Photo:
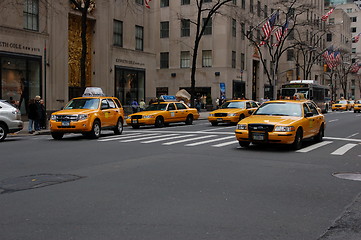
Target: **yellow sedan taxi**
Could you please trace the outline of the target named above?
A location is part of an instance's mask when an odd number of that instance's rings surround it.
[[[255,102],[251,100],[231,100],[222,104],[220,108],[214,111],[210,112],[210,113],[208,117],[208,121],[214,126],[218,125],[218,123],[232,123],[236,124],[242,119],[249,116],[258,108],[258,104]]]
[[[304,139],[313,137],[317,141],[321,141],[324,135],[325,125],[325,118],[319,111],[314,103],[307,100],[303,101],[291,100],[276,100],[263,103],[251,116],[240,121],[237,125],[235,133],[241,147],[247,147],[251,143],[271,143],[290,144],[293,149],[300,149],[302,146],[302,140]]]
[[[353,110],[354,108],[354,113],[358,112],[359,114],[361,111],[361,100],[356,100],[358,101],[355,101],[354,107]]]
[[[341,99],[342,100],[338,100],[333,104],[332,105],[332,111],[337,111],[341,110],[343,111],[347,111],[351,109],[351,106],[347,100]]]
[[[199,118],[199,114],[196,108],[190,108],[185,104],[181,102],[159,102],[153,104],[149,106],[143,111],[136,113],[128,115],[126,121],[127,125],[129,125],[136,129],[141,126],[148,125],[154,125],[159,128],[169,124],[170,123],[185,122],[185,124],[190,125],[194,122],[192,121]]]
[[[96,96],[98,97],[81,97],[72,99],[64,108],[63,110],[52,113],[50,120],[50,129],[52,137],[57,140],[61,139],[65,133],[80,133],[91,138],[99,138],[101,134],[101,129],[109,129],[113,130],[115,134],[121,134],[123,130],[124,111],[119,99],[112,97]]]

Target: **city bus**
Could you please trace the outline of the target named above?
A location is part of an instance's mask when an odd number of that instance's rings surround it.
[[[321,109],[322,113],[327,113],[330,105],[330,91],[328,87],[317,84],[314,80],[293,80],[289,82],[291,83],[283,84],[281,90],[281,97],[284,99],[296,99],[298,96],[303,95],[305,99],[309,99],[315,102],[320,109]]]

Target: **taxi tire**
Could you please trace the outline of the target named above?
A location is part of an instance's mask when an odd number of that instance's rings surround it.
[[[0,143],[2,140],[3,142],[6,137],[8,133],[8,130],[6,125],[2,123],[0,123]]]
[[[155,127],[160,128],[162,128],[164,125],[164,119],[162,117],[158,116],[155,121]]]
[[[314,137],[314,141],[317,142],[321,142],[323,141],[324,133],[324,128],[323,124],[320,128],[320,129],[317,135],[315,136]]]
[[[95,139],[99,138],[101,134],[101,126],[99,121],[97,120],[95,120],[93,124],[92,130],[89,133],[89,137]]]
[[[292,144],[292,148],[295,150],[297,150],[301,149],[302,145],[302,130],[300,129],[298,129],[296,133],[295,139],[293,143]]]
[[[64,134],[65,133],[57,132],[52,132],[51,134],[53,138],[53,139],[57,140],[61,140],[63,138]]]
[[[123,131],[123,119],[121,118],[119,118],[117,122],[117,124],[114,129],[114,134],[119,135],[121,135]]]
[[[240,146],[245,148],[249,146],[250,144],[250,142],[244,141],[239,141],[239,144]]]
[[[188,115],[185,122],[186,125],[192,125],[193,121],[193,116],[192,115]]]

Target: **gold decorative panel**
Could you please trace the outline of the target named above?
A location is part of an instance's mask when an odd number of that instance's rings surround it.
[[[82,49],[81,32],[81,17],[74,15],[69,15],[68,34],[68,66],[69,70],[68,77],[68,83],[69,87],[81,87],[81,79],[80,62]],[[87,43],[86,71],[86,86],[91,86],[92,69],[91,68],[91,58],[92,34],[94,25],[92,21],[88,20],[87,23],[87,31],[86,35]]]

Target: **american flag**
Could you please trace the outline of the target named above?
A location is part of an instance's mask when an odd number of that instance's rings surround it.
[[[332,50],[326,50],[322,55],[324,58],[326,62],[326,63],[330,69],[332,69],[339,65],[341,59],[341,55],[339,51],[335,52]]]
[[[264,34],[264,41],[268,39],[271,35],[272,31],[276,21],[279,14],[278,11],[274,13],[273,13],[271,17],[266,22],[262,27],[262,30]]]
[[[321,17],[322,22],[323,21],[326,21],[331,14],[334,10],[334,8],[333,8],[326,13],[326,14]]]
[[[148,8],[150,8],[149,3],[151,0],[144,0],[145,6]]]
[[[277,46],[282,39],[287,33],[288,29],[288,22],[287,19],[285,23],[282,27],[278,27],[275,32],[276,40],[277,38],[277,43],[276,43],[272,45]]]
[[[352,43],[357,43],[359,40],[361,32],[360,34],[359,32],[359,34],[353,37],[352,39]]]
[[[353,73],[357,73],[361,67],[361,63],[355,62],[351,67],[350,72]]]

